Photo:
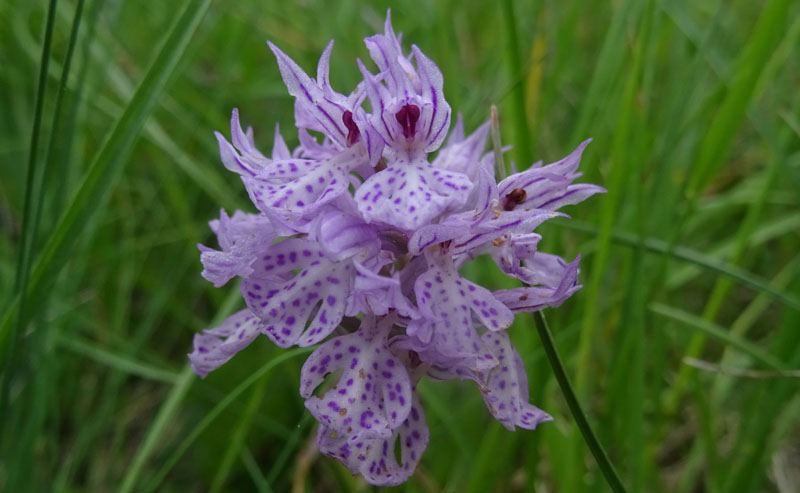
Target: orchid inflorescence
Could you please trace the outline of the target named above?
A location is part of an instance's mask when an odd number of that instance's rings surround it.
[[[231,117],[231,141],[216,133],[224,167],[238,174],[259,214],[237,211],[210,222],[221,250],[200,245],[203,276],[218,288],[238,276],[246,308],[196,337],[190,358],[194,372],[204,377],[263,334],[280,347],[319,345],[301,368],[300,394],[319,425],[317,443],[320,449],[375,485],[397,485],[412,474],[428,443],[429,433],[416,387],[421,378],[433,380],[470,379],[476,383],[491,414],[507,428],[532,428],[553,418],[528,402],[529,390],[523,363],[507,334],[516,314],[560,305],[580,287],[577,280],[579,257],[571,262],[537,250],[541,237],[532,230],[563,207],[605,190],[592,184],[572,184],[586,141],[564,159],[542,167],[541,162],[497,182],[493,152],[483,153],[490,127],[488,122],[466,137],[460,116],[450,133],[451,110],[443,95],[443,79],[439,68],[414,45],[406,56],[387,16],[384,33],[364,39],[378,72],[375,76],[358,60],[363,79],[349,96],[333,91],[329,81],[330,42],[320,58],[315,80],[270,42],[289,92],[293,97],[300,145],[291,152],[277,130],[270,159],[256,149],[252,129],[242,130],[237,109]],[[522,287],[492,291],[461,276],[458,269],[480,255],[489,255],[503,272],[522,281]],[[399,461],[394,451],[400,439]]]

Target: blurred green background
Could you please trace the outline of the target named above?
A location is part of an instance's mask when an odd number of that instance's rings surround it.
[[[0,489],[7,491],[356,491],[372,488],[314,449],[315,427],[298,394],[299,369],[307,350],[278,350],[264,337],[203,381],[186,369],[193,334],[242,306],[235,283],[217,290],[203,280],[196,243],[215,244],[206,224],[220,209],[254,211],[237,177],[221,167],[212,130],[227,132],[230,110],[237,106],[263,150],[269,150],[276,121],[294,145],[292,103],[264,41],[272,40],[311,73],[327,41],[335,38],[331,75],[334,88],[347,93],[359,79],[355,57],[368,58],[361,39],[381,30],[387,2],[263,1],[57,1],[48,30],[48,1],[4,0],[0,5],[0,335],[4,396],[0,404]],[[621,478],[631,491],[800,491],[800,261],[800,3],[786,0],[753,1],[621,0],[610,2],[393,1],[394,28],[436,61],[445,75],[445,95],[470,131],[488,118],[490,104],[499,105],[503,136],[520,168],[536,160],[556,161],[587,136],[595,138],[582,161],[583,181],[604,185],[610,192],[567,210],[574,217],[541,226],[542,249],[571,259],[582,253],[582,289],[562,307],[545,311],[574,388]],[[432,439],[415,476],[401,488],[410,491],[604,491],[608,488],[578,433],[542,351],[530,316],[520,316],[511,332],[529,371],[532,401],[556,418],[535,431],[508,432],[492,419],[472,382],[424,383],[420,388]],[[491,288],[508,285],[485,261],[466,272]],[[38,82],[47,31],[53,36],[43,86]]]

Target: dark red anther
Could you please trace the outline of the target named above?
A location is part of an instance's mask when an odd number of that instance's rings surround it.
[[[506,211],[510,211],[514,210],[516,206],[524,202],[527,198],[527,194],[525,190],[519,188],[515,188],[505,196],[505,202],[502,208]]]
[[[353,120],[353,116],[351,111],[345,111],[342,115],[342,120],[344,124],[348,130],[348,134],[346,140],[348,147],[352,146],[360,140],[360,131],[358,127]]]
[[[416,124],[420,115],[420,110],[418,106],[411,104],[405,104],[396,114],[396,119],[403,129],[403,135],[408,141],[414,137],[416,130]]]

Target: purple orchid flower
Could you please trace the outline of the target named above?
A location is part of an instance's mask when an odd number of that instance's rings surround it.
[[[300,389],[307,408],[320,424],[317,439],[319,449],[374,485],[398,485],[409,478],[422,457],[430,436],[416,386],[424,378],[435,381],[457,379],[475,381],[492,416],[509,429],[531,429],[553,418],[529,403],[529,385],[522,360],[506,334],[517,313],[559,306],[581,287],[578,281],[579,256],[571,262],[539,250],[542,237],[533,230],[547,219],[565,215],[557,210],[604,191],[600,186],[574,183],[586,141],[564,159],[544,167],[540,164],[496,182],[492,153],[485,152],[488,122],[467,136],[460,115],[448,137],[452,111],[444,98],[442,72],[416,45],[406,54],[387,14],[384,32],[364,40],[378,71],[374,75],[358,60],[363,79],[348,96],[332,90],[328,76],[332,41],[321,56],[314,80],[280,49],[269,43],[290,93],[295,99],[295,117],[300,146],[290,151],[277,128],[270,158],[255,148],[252,129],[242,130],[237,110],[232,111],[230,142],[217,132],[223,166],[240,176],[258,214],[222,212],[210,225],[220,249],[199,245],[204,277],[218,287],[237,277],[246,307],[216,327],[195,336],[193,352],[189,356],[193,370],[203,378],[263,334],[280,347],[319,345],[302,367]],[[460,267],[482,255],[490,256],[504,273],[521,281],[520,287],[494,290],[460,276]],[[399,461],[394,452],[399,440]]]

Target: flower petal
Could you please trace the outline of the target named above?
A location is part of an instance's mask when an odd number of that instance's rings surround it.
[[[288,347],[294,345],[309,346],[319,342],[338,326],[343,317],[352,288],[355,269],[349,261],[335,262],[325,257],[317,243],[294,237],[271,246],[267,254],[253,265],[254,274],[242,281],[240,290],[249,308],[264,321],[264,332],[279,347]]]
[[[201,261],[204,268],[202,276],[211,282],[217,287],[221,287],[235,276],[247,277],[253,270],[252,265],[260,254],[276,237],[276,231],[269,219],[264,216],[244,213],[237,210],[231,218],[221,209],[219,221],[212,221],[212,228],[217,235],[218,241],[221,247],[221,252],[202,245],[197,245],[201,252]]]
[[[428,444],[430,435],[419,400],[415,393],[408,418],[394,431],[390,437],[364,438],[358,435],[342,434],[320,424],[316,442],[321,452],[338,460],[354,474],[361,474],[368,483],[378,486],[395,486],[404,482],[412,475]],[[397,440],[400,440],[400,464],[395,458],[394,452]]]
[[[347,131],[342,119],[342,115],[346,109],[326,96],[325,91],[300,68],[294,61],[272,43],[268,42],[270,48],[276,56],[281,74],[290,94],[296,98],[298,103],[314,123],[310,129],[322,132],[341,147],[346,147]]]
[[[546,307],[558,307],[575,292],[581,288],[577,279],[580,256],[568,264],[558,257],[545,254],[538,252],[532,258],[538,259],[538,267],[530,268],[529,281],[543,285],[494,291],[494,296],[515,313],[526,312],[534,312]]]
[[[443,171],[434,168],[424,161],[406,162],[398,159],[391,166],[367,179],[356,192],[355,197],[359,209],[367,221],[385,223],[403,230],[412,231],[427,223],[449,208],[457,208],[463,205],[473,185],[466,176],[460,173]]]
[[[348,311],[348,315],[354,315],[360,312],[371,313],[377,315],[386,315],[390,309],[396,309],[399,315],[409,318],[419,318],[419,313],[415,306],[403,295],[399,278],[399,274],[389,277],[377,274],[360,263],[355,261],[356,274],[352,304]]]
[[[349,184],[349,173],[341,164],[348,161],[347,157],[353,157],[353,152],[346,150],[332,158],[322,161],[292,159],[284,161],[275,161],[252,177],[242,176],[251,199],[261,211],[272,211],[289,218],[303,217],[345,193]]]
[[[393,322],[381,321],[386,327],[374,327],[374,317],[366,317],[359,331],[327,341],[314,351],[302,367],[300,393],[307,398],[305,405],[320,423],[340,433],[354,434],[363,437],[389,437],[395,429],[405,421],[411,409],[411,386],[408,374],[404,366],[386,347],[386,332]],[[314,389],[322,383],[328,374],[340,370],[342,373],[336,384],[321,396],[313,396]]]
[[[426,119],[426,123],[422,128],[421,133],[424,134],[425,152],[432,152],[440,147],[446,136],[450,123],[450,107],[444,98],[443,91],[443,77],[441,72],[434,62],[429,59],[416,45],[412,45],[412,52],[416,61],[421,85],[421,95],[424,100],[430,103],[430,114]]]
[[[488,409],[497,420],[512,432],[516,426],[528,429],[535,429],[537,424],[553,420],[548,414],[532,405],[528,401],[529,396],[528,381],[523,363],[518,353],[513,347],[505,331],[498,332],[487,332],[482,338],[489,349],[498,361],[498,365],[480,373],[483,397]]]
[[[193,371],[203,378],[210,372],[227,362],[238,352],[250,344],[261,332],[262,324],[258,317],[252,314],[248,308],[230,316],[218,327],[207,330],[194,336],[194,351],[188,355]]]
[[[482,363],[481,353],[481,340],[475,328],[477,324],[473,320],[473,314],[479,323],[491,331],[503,330],[509,327],[514,319],[513,313],[486,289],[461,277],[456,270],[451,255],[425,251],[429,269],[416,280],[414,289],[422,319],[409,322],[407,333],[425,343],[429,342],[437,352],[448,358],[460,358],[473,362],[464,364],[475,366]]]
[[[540,167],[533,167],[527,170],[508,177],[498,184],[499,197],[506,198],[514,190],[524,190],[526,198],[520,203],[514,205],[514,210],[528,210],[537,209],[556,210],[562,206],[579,203],[595,193],[604,193],[605,189],[596,185],[586,184],[571,184],[581,174],[576,171],[585,148],[592,140],[588,139],[579,145],[570,155],[555,163]]]

